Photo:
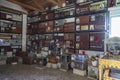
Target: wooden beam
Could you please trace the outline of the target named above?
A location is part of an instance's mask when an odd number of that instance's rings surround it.
[[[41,7],[41,3],[40,0],[32,0],[37,7],[42,11],[40,12],[45,11],[43,7],[42,5]]]
[[[56,5],[58,5],[58,3],[56,1],[52,0],[47,0],[47,1],[52,3]]]
[[[33,10],[40,11],[40,9],[38,9],[32,6],[19,2],[15,0],[6,0],[8,1],[19,5],[27,9]]]
[[[28,15],[28,14],[29,13],[25,12],[18,10],[11,8],[4,6],[0,5],[0,8],[4,8],[17,12]]]
[[[57,0],[59,4],[59,7],[62,7],[62,4],[65,3],[65,0]]]

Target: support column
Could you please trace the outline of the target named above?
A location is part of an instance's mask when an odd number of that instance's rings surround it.
[[[22,29],[22,51],[26,51],[26,38],[27,26],[27,15],[25,14],[23,14],[23,18]]]

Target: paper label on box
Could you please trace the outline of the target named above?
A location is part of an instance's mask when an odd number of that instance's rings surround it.
[[[12,29],[16,29],[16,27],[12,27]]]
[[[81,30],[88,30],[88,25],[83,25],[82,27],[81,25]]]
[[[77,25],[76,27],[76,31],[80,31],[80,25]]]
[[[76,43],[76,48],[79,48],[80,44],[79,46],[79,43]]]
[[[90,25],[90,30],[94,30],[94,25]]]

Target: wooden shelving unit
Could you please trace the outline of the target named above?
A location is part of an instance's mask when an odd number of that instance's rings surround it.
[[[6,54],[11,52],[14,56],[21,51],[22,43],[22,14],[16,12],[10,11],[12,10],[7,10],[3,8],[1,8],[0,11],[0,52],[3,56],[3,54],[6,55]]]

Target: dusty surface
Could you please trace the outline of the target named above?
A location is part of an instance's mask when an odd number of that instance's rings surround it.
[[[71,73],[73,72],[66,72],[56,69],[49,69],[45,67],[43,68],[39,67],[35,65],[4,65],[0,66],[0,80],[88,80],[87,78],[83,77],[73,74]]]

